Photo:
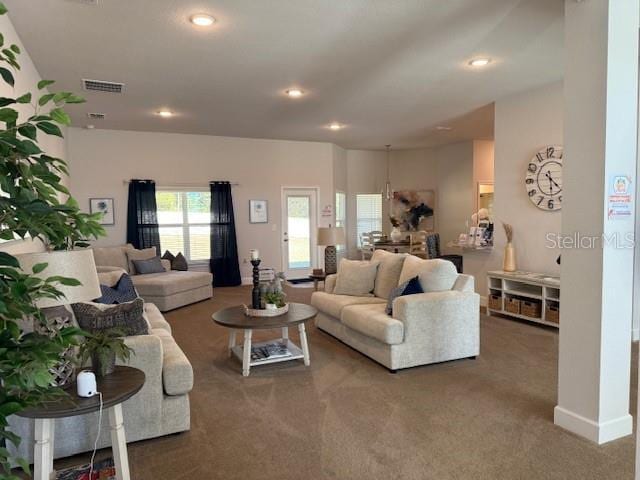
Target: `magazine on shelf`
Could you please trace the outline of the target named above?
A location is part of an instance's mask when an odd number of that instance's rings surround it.
[[[292,353],[288,349],[286,343],[275,342],[266,344],[252,347],[251,352],[251,356],[252,360],[267,360],[292,356]]]

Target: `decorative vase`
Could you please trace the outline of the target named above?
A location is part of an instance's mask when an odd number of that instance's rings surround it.
[[[402,240],[403,235],[401,231],[396,227],[393,227],[393,228],[390,234],[390,237],[393,242],[398,242]]]
[[[102,361],[99,355],[94,354],[91,357],[92,368],[96,376],[105,376],[110,374],[114,372],[116,359],[115,352],[110,352],[108,357]]]
[[[272,303],[266,303],[265,306],[266,309],[269,310],[276,310],[278,308],[276,304]]]
[[[516,271],[516,266],[515,249],[510,241],[505,246],[504,254],[503,267],[504,272],[512,272]]]

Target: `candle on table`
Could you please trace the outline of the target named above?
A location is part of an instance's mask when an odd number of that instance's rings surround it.
[[[256,249],[254,249],[250,251],[251,255],[251,260],[259,260],[259,251]]]

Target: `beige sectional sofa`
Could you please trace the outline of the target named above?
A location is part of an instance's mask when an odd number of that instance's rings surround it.
[[[166,272],[140,275],[132,272],[127,256],[127,251],[134,248],[128,244],[123,246],[107,247],[98,247],[93,249],[95,262],[99,273],[105,273],[122,269],[131,275],[133,283],[141,297],[147,302],[153,303],[163,312],[201,301],[212,297],[213,293],[212,282],[212,274],[207,272],[183,271],[172,270],[168,261],[162,260]]]
[[[193,386],[193,370],[189,361],[172,336],[171,328],[155,305],[145,302],[145,315],[150,326],[149,335],[142,335],[126,337],[124,342],[136,352],[126,364],[142,370],[146,377],[144,386],[135,396],[123,403],[123,412],[127,441],[132,442],[190,430],[190,414],[189,393]],[[91,450],[98,431],[98,413],[58,419],[55,426],[54,458],[66,457]],[[33,463],[34,420],[13,416],[9,419],[12,430],[23,439],[17,451],[10,445],[16,455]],[[109,428],[102,428],[97,448],[105,448],[111,445]]]
[[[334,293],[337,276],[332,274],[325,279],[325,292],[313,292],[311,303],[320,311],[314,321],[319,329],[333,336],[394,372],[399,369],[464,358],[473,358],[479,354],[479,295],[474,292],[474,278],[468,275],[458,274],[452,263],[446,260],[423,260],[413,256],[392,253],[376,250],[370,262],[378,263],[374,290],[370,296],[339,295]],[[393,313],[390,317],[385,311],[388,298],[392,290],[405,281],[419,275],[421,286],[426,293],[397,297],[393,302]]]

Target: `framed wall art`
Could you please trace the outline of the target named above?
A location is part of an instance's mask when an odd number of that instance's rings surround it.
[[[98,213],[102,213],[103,215],[99,222],[102,225],[115,225],[114,206],[114,198],[90,198],[90,214]]]
[[[249,219],[250,223],[268,223],[268,209],[266,200],[249,200],[250,213],[250,217]]]

